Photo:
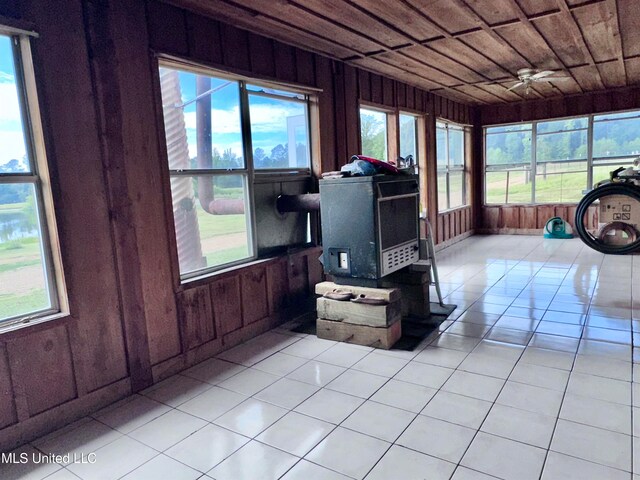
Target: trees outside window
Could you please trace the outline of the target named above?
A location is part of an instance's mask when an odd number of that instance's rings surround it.
[[[387,141],[388,131],[387,120],[388,114],[381,111],[363,108],[360,108],[360,122],[361,132],[362,154],[363,155],[386,161],[389,160]]]

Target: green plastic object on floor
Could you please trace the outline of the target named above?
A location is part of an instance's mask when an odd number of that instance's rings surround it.
[[[560,217],[551,217],[546,223],[544,230],[544,238],[559,239],[568,239],[573,238],[572,228],[568,223]]]

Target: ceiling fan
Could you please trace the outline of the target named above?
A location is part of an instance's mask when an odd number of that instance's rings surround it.
[[[506,91],[511,91],[521,87],[525,87],[525,95],[530,94],[531,84],[538,82],[551,82],[557,80],[566,80],[568,77],[561,75],[558,76],[556,72],[548,70],[542,71],[535,69],[525,68],[517,71],[517,75],[520,81]]]

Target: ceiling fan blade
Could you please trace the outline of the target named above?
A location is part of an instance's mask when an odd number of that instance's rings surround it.
[[[542,71],[540,72],[535,74],[530,77],[532,80],[536,80],[541,79],[550,75],[552,75],[557,72],[551,71]]]
[[[571,78],[567,76],[550,76],[537,80],[540,81],[546,81],[550,82],[558,80],[563,81],[568,80]]]
[[[519,82],[517,83],[508,89],[507,90],[507,91],[511,91],[525,84],[524,82]]]

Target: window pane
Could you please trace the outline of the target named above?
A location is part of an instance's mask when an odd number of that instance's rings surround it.
[[[507,203],[507,171],[502,171],[498,172],[486,172],[485,177],[485,204],[502,204]]]
[[[225,176],[172,176],[171,183],[174,216],[180,271],[183,275],[196,271],[237,261],[252,256],[252,248],[250,244],[247,225],[249,216],[246,207],[246,177],[242,175],[229,175]]]
[[[536,186],[535,199],[536,203],[560,203],[579,202],[583,195],[583,191],[587,188],[587,162],[576,162],[574,163],[546,163],[537,165]]]
[[[418,159],[417,144],[417,127],[416,129],[417,119],[412,115],[399,114],[400,130],[400,155],[405,159],[408,155],[412,155],[417,164]]]
[[[463,171],[451,171],[449,175],[450,203],[449,208],[456,208],[464,205],[464,175],[465,175]]]
[[[487,134],[500,133],[519,131],[532,130],[532,124],[513,124],[515,125],[510,125],[494,127],[489,127],[485,130]]]
[[[33,313],[49,309],[51,305],[46,276],[38,208],[33,184],[0,184],[0,320]]]
[[[436,145],[437,163],[438,167],[447,167],[447,155],[446,142],[447,130],[444,128],[436,128]]]
[[[162,67],[160,73],[163,108],[170,170],[204,169],[227,169],[244,168],[243,143],[240,124],[239,87],[238,82]]]
[[[578,131],[539,135],[537,136],[536,155],[538,162],[549,161],[556,161],[580,159],[587,159],[587,130],[580,130]]]
[[[582,117],[578,118],[574,118],[561,120],[542,122],[537,123],[537,133],[550,133],[570,130],[581,129],[586,129],[588,126],[588,117]]]
[[[448,128],[449,140],[449,162],[450,166],[460,166],[464,165],[464,131],[452,128]]]
[[[633,159],[622,159],[618,162],[614,163],[594,163],[593,170],[593,181],[594,185],[600,181],[610,179],[610,172],[611,172],[621,167],[627,168],[633,166]]]
[[[16,74],[14,64],[11,41],[10,37],[0,35],[0,174],[7,173],[27,172],[30,170],[25,141],[24,128],[22,122],[20,104],[18,95]]]
[[[531,138],[532,136],[529,130],[524,132],[500,133],[485,136],[486,140],[486,165],[492,165],[519,164],[529,164],[531,161]]]
[[[486,203],[502,204],[521,203],[531,203],[531,194],[532,190],[531,175],[529,170],[504,170],[506,171],[486,172],[485,188],[486,196]]]
[[[260,169],[309,168],[308,117],[305,104],[261,95],[255,95],[249,94],[249,101],[252,145],[254,168]]]
[[[386,161],[388,160],[387,151],[387,124],[386,113],[377,111],[360,108],[362,154],[368,156]]]
[[[610,114],[598,115],[594,116],[594,121],[599,122],[597,121],[606,120],[616,119],[629,118],[640,117],[640,110],[633,110],[635,111],[616,113]]]
[[[247,84],[246,89],[251,92],[258,92],[275,95],[293,98],[304,100],[306,95],[299,93],[295,92],[291,92],[267,87]]]
[[[448,209],[447,192],[447,176],[446,172],[439,171],[437,175],[437,182],[438,204],[438,210],[443,211]]]
[[[616,120],[601,122],[594,122],[593,133],[594,138],[593,153],[594,157],[610,157],[623,156],[640,155],[640,118],[632,118],[634,119]]]

